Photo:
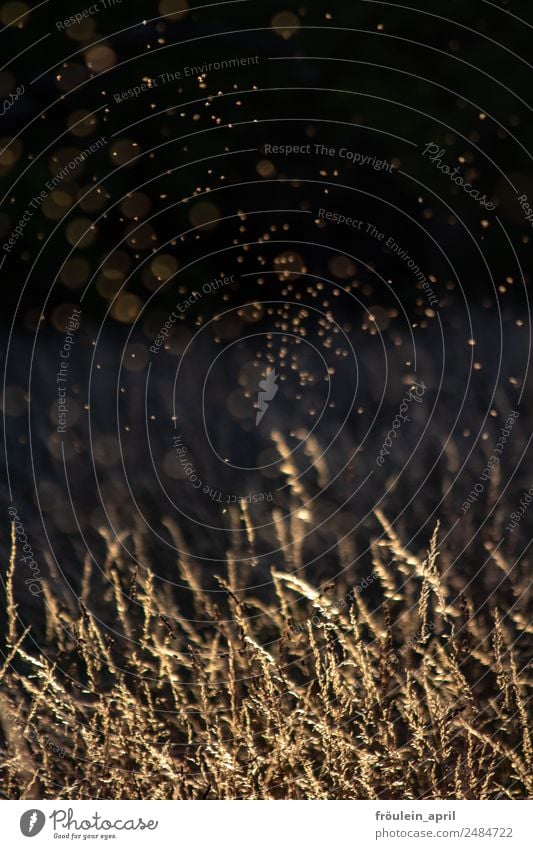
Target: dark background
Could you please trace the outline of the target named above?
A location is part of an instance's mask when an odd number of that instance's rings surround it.
[[[527,16],[527,4],[425,3],[418,13],[396,4],[354,3],[283,5],[262,2],[213,5],[170,20],[160,18],[157,3],[124,3],[91,16],[85,33],[75,26],[58,33],[55,22],[88,6],[58,2],[33,11],[21,29],[10,27],[3,31],[4,57],[13,56],[49,31],[41,46],[7,65],[15,85],[25,84],[27,94],[2,118],[5,138],[20,132],[14,165],[3,168],[8,196],[0,220],[1,232],[8,235],[36,191],[49,179],[54,157],[63,162],[104,134],[129,146],[117,160],[139,155],[130,165],[114,170],[117,159],[106,145],[63,185],[73,204],[44,249],[29,280],[27,273],[57,221],[56,209],[35,216],[6,262],[3,307],[7,318],[25,284],[21,312],[52,305],[72,300],[73,292],[53,282],[71,246],[66,238],[66,224],[81,214],[72,202],[97,181],[106,197],[82,212],[83,218],[100,219],[93,243],[79,252],[94,274],[105,255],[123,239],[132,220],[121,214],[119,198],[144,182],[154,218],[133,246],[131,239],[120,245],[131,266],[190,227],[190,205],[174,205],[200,190],[225,188],[212,196],[220,217],[264,209],[317,208],[324,198],[323,187],[305,181],[325,179],[351,188],[330,189],[330,207],[378,222],[414,255],[420,268],[437,276],[441,298],[447,280],[458,288],[445,254],[450,255],[469,302],[495,301],[486,266],[461,226],[432,192],[448,203],[481,242],[497,286],[513,263],[505,237],[491,220],[489,240],[480,224],[483,210],[419,155],[429,140],[444,146],[449,165],[466,155],[464,169],[498,206],[497,210],[527,270],[531,230],[492,162],[512,178],[519,191],[533,194],[530,160],[509,134],[513,134],[526,148],[532,134],[527,85],[528,29],[512,16]],[[296,156],[272,159],[275,171],[266,178],[255,171],[260,153],[231,156],[165,174],[164,170],[230,150],[307,141],[348,148],[397,162],[412,179],[382,174],[338,160]],[[235,218],[181,238],[172,251],[180,263],[208,247],[211,251],[260,238],[277,216],[259,213],[250,217],[242,234]],[[191,65],[251,55],[259,55],[259,65],[213,72],[200,84],[190,77],[117,104],[112,94]],[[416,290],[407,272],[368,239],[355,251],[387,277],[393,275],[403,303],[415,307]],[[67,131],[78,108],[93,112],[106,103],[91,133],[80,138]],[[316,232],[305,215],[290,217],[289,245],[313,239]],[[328,252],[308,246],[300,252],[312,273],[327,273]],[[351,250],[355,239],[348,228],[327,228],[325,241],[341,250]],[[223,265],[211,260],[209,269],[197,263],[180,283],[191,288],[208,274],[221,273]],[[374,192],[423,224],[442,248],[442,252],[403,215],[360,192]],[[100,319],[106,304],[93,284],[86,296],[86,306]],[[135,273],[127,289],[145,299],[146,283]],[[251,248],[241,269],[256,270],[258,249]],[[387,291],[378,285],[372,302],[389,303]],[[95,56],[87,46],[96,41],[111,53]],[[384,133],[401,136],[420,145],[416,150]],[[273,30],[273,16],[281,13],[280,25],[293,28]],[[236,252],[224,256],[233,270]],[[510,291],[524,304],[517,284]],[[266,182],[280,177],[300,183]],[[495,119],[479,119],[480,109]]]
[[[452,525],[465,498],[481,472],[510,410],[521,404],[519,435],[507,458],[512,497],[518,496],[530,473],[523,453],[529,437],[528,376],[531,229],[502,174],[532,199],[533,179],[527,148],[531,137],[528,66],[530,36],[528,3],[425,3],[418,12],[393,3],[280,4],[259,2],[219,4],[162,20],[157,3],[124,3],[92,16],[86,30],[58,33],[54,22],[85,8],[60,2],[34,10],[23,25],[3,30],[4,57],[13,57],[1,79],[4,97],[23,82],[27,93],[2,118],[4,140],[19,135],[0,159],[5,200],[0,213],[2,244],[45,181],[103,135],[110,141],[67,177],[31,221],[1,268],[6,459],[2,499],[15,501],[45,548],[65,547],[78,561],[102,524],[115,530],[140,513],[175,555],[160,519],[169,505],[153,475],[152,462],[164,479],[176,413],[193,456],[205,479],[227,492],[263,491],[274,481],[257,473],[236,479],[214,466],[202,432],[201,385],[218,346],[239,337],[247,322],[220,328],[194,351],[175,395],[174,380],[186,340],[221,311],[260,301],[298,299],[303,306],[330,309],[357,352],[359,382],[355,401],[351,392],[355,368],[333,344],[325,353],[335,372],[335,408],[318,434],[325,443],[352,402],[355,410],[327,459],[335,470],[344,469],[319,505],[324,517],[342,504],[341,514],[308,542],[313,560],[358,515],[366,542],[377,529],[371,511],[386,490],[385,508],[422,547],[442,511]],[[251,464],[270,446],[270,432],[256,432],[225,409],[240,367],[258,352],[241,344],[208,399],[208,418],[217,424],[221,446],[239,445]],[[191,512],[182,529],[191,548],[207,558],[219,558],[225,549],[217,533],[199,527],[222,520],[215,504],[193,498],[187,482],[169,473],[173,502]],[[372,222],[404,248],[431,281],[439,303],[434,310],[407,265],[373,240],[344,226],[316,224],[320,206]],[[424,406],[387,467],[376,471],[374,459],[415,371],[428,385]],[[68,317],[76,303],[84,310],[68,374],[71,410],[67,437],[58,442],[54,413],[55,373]],[[396,163],[394,175],[326,156],[264,156],[263,145],[308,143],[347,148]],[[188,308],[166,350],[152,356],[148,350],[172,309],[206,281],[232,273],[237,283]],[[113,95],[188,66],[258,55],[259,64],[169,83],[117,103]],[[455,166],[498,207],[488,214],[420,154],[430,141],[445,148],[445,163]],[[309,423],[287,389],[267,421],[291,436]],[[491,507],[488,491],[460,527],[464,541]],[[283,320],[261,312],[254,329],[267,334]],[[357,484],[371,468],[377,485],[354,497]],[[311,318],[306,339],[322,345],[324,329]],[[94,221],[94,229],[80,245],[76,239]],[[271,527],[257,545],[272,546]],[[314,493],[320,487],[313,470],[308,484]],[[35,50],[17,54],[49,32]],[[315,568],[327,573],[331,565],[326,557]],[[44,540],[40,523],[43,516],[51,537]],[[97,109],[96,117],[71,128]]]

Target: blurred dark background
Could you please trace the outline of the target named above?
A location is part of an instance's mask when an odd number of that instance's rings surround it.
[[[336,439],[327,456],[331,487],[324,494],[316,466],[307,473],[310,492],[322,494],[316,514],[327,522],[308,543],[313,560],[343,530],[360,520],[367,540],[376,530],[372,509],[383,495],[385,511],[423,546],[438,512],[454,524],[461,503],[475,483],[510,409],[521,406],[520,434],[507,459],[514,494],[529,480],[523,452],[529,438],[528,377],[531,230],[517,196],[533,197],[533,173],[527,149],[531,141],[529,3],[429,2],[412,9],[401,4],[373,2],[296,3],[250,2],[220,3],[196,9],[179,0],[115,4],[60,30],[55,23],[92,7],[81,2],[44,4],[24,16],[24,2],[0,5],[4,66],[0,78],[2,99],[24,84],[25,92],[5,113],[2,120],[0,243],[4,245],[38,193],[46,195],[9,253],[2,249],[2,353],[6,447],[2,499],[42,511],[51,549],[68,546],[78,561],[100,526],[120,527],[132,519],[155,528],[175,556],[160,516],[187,507],[182,529],[190,547],[208,559],[223,556],[218,521],[227,533],[231,519],[212,501],[194,497],[171,452],[176,420],[203,479],[227,493],[276,488],[279,509],[292,510],[283,463],[267,474],[254,466],[273,457],[272,434],[277,427],[303,462],[306,450],[294,447],[313,424],[325,368],[332,380],[333,404],[315,434],[321,447]],[[406,390],[417,376],[429,387],[387,468],[376,469],[374,459]],[[257,384],[268,362],[279,363],[284,345],[291,350],[280,396],[261,432],[253,429]],[[56,372],[73,307],[83,310],[69,362],[67,434],[58,434]],[[324,154],[266,154],[264,144],[341,147],[392,165],[392,173]],[[443,162],[460,173],[496,207],[488,212],[421,154],[429,142],[444,149]],[[235,280],[184,308],[158,354],[150,350],[173,309],[209,281],[232,275]],[[346,225],[319,221],[321,207],[372,224],[387,237],[381,242]],[[435,306],[404,259],[384,245],[389,236],[414,261],[435,292]],[[461,527],[464,541],[494,504],[488,490]],[[206,419],[217,427],[223,465],[213,463],[203,426]],[[232,475],[223,466],[233,445],[254,471]],[[203,393],[209,367],[222,349],[235,343],[226,361]],[[290,347],[289,334],[316,347],[325,358],[318,367],[310,348]],[[273,527],[257,534],[266,552],[272,550]],[[104,137],[105,142],[73,169],[73,160]],[[369,470],[377,483],[361,493],[357,488]],[[312,397],[291,381],[292,365],[303,387],[312,386]],[[209,64],[242,62],[247,64],[204,70]],[[49,192],[45,184],[59,174],[59,183]]]
[[[416,11],[395,3],[339,2],[332,4],[220,3],[194,11],[185,2],[129,3],[124,0],[60,31],[56,23],[93,6],[80,3],[44,4],[1,33],[7,62],[0,78],[3,97],[23,83],[27,91],[2,119],[4,143],[17,136],[0,158],[5,196],[0,215],[0,233],[7,238],[32,199],[59,169],[102,136],[110,141],[66,177],[34,216],[6,260],[3,311],[7,320],[24,288],[18,319],[33,328],[46,297],[46,322],[54,305],[75,300],[95,274],[83,301],[100,321],[114,293],[112,284],[102,282],[102,265],[109,252],[121,252],[108,262],[118,279],[132,273],[125,290],[144,301],[156,284],[148,259],[165,244],[179,267],[204,253],[223,253],[193,265],[178,281],[187,289],[226,268],[256,271],[259,254],[270,264],[281,251],[279,244],[255,246],[273,224],[279,228],[271,240],[285,239],[314,274],[327,274],[332,250],[299,243],[315,241],[355,254],[394,282],[403,303],[416,310],[417,285],[379,243],[358,238],[346,227],[315,228],[306,214],[273,214],[276,209],[314,211],[323,205],[377,223],[411,254],[426,275],[433,274],[444,306],[460,283],[469,302],[495,301],[495,287],[517,276],[510,248],[494,217],[499,215],[527,271],[531,229],[502,174],[507,174],[520,192],[533,196],[532,169],[526,150],[532,136],[526,72],[530,30],[516,19],[528,15],[527,3],[426,2]],[[261,156],[263,143],[341,146],[391,162],[407,176],[378,172],[333,156]],[[491,216],[420,155],[428,141],[442,146],[450,167],[460,164],[465,177],[498,206]],[[257,56],[258,63],[186,77],[186,67]],[[360,266],[360,285],[372,286],[372,303],[390,304],[390,293]],[[115,96],[144,83],[152,89],[116,103]],[[520,283],[515,279],[505,294],[523,303]],[[158,306],[165,308],[174,301],[170,288],[158,294]],[[77,245],[78,238],[93,221],[95,229]],[[180,7],[185,11],[170,18],[160,17]],[[15,5],[4,4],[4,23]],[[205,221],[215,221],[211,226],[189,232]],[[244,299],[256,290],[249,280]],[[475,247],[474,239],[481,245],[487,264]],[[181,80],[165,81],[179,72]]]

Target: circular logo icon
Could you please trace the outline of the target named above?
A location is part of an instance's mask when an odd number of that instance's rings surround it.
[[[22,814],[20,821],[20,828],[23,835],[29,837],[33,837],[40,833],[44,826],[46,819],[45,815],[41,810],[35,809],[31,809]]]

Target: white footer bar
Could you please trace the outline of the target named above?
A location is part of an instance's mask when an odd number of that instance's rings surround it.
[[[523,801],[300,801],[3,801],[2,806],[2,844],[7,847],[31,846],[35,849],[75,844],[128,849],[132,847],[203,849],[327,849],[331,846],[353,849],[408,847],[414,849],[445,847],[456,849],[531,849],[533,845],[533,802]]]

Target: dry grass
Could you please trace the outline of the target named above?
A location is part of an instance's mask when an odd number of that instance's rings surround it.
[[[54,597],[54,580],[43,581],[46,623],[23,631],[15,607],[13,558],[6,574],[7,658],[2,669],[2,784],[6,797],[24,798],[283,799],[525,798],[532,792],[532,754],[526,707],[527,661],[532,629],[526,625],[527,584],[519,569],[510,569],[498,554],[500,582],[485,604],[451,588],[446,577],[453,567],[450,554],[439,554],[437,527],[423,558],[406,550],[382,514],[378,515],[383,533],[372,543],[372,579],[365,590],[353,591],[358,579],[348,564],[335,586],[316,588],[288,567],[271,569],[272,595],[237,588],[253,584],[254,560],[236,566],[238,548],[229,551],[217,595],[202,589],[198,565],[184,554],[178,565],[181,582],[190,589],[191,606],[181,611],[167,584],[159,584],[150,571],[132,571],[117,543],[107,536],[106,590],[103,594],[87,560],[79,597]],[[294,529],[280,522],[279,531],[287,544]],[[183,550],[179,531],[169,519],[167,526]],[[339,561],[346,564],[351,552],[340,546]],[[246,527],[246,517],[235,511],[234,524]],[[142,553],[142,538],[134,532],[138,553]]]

